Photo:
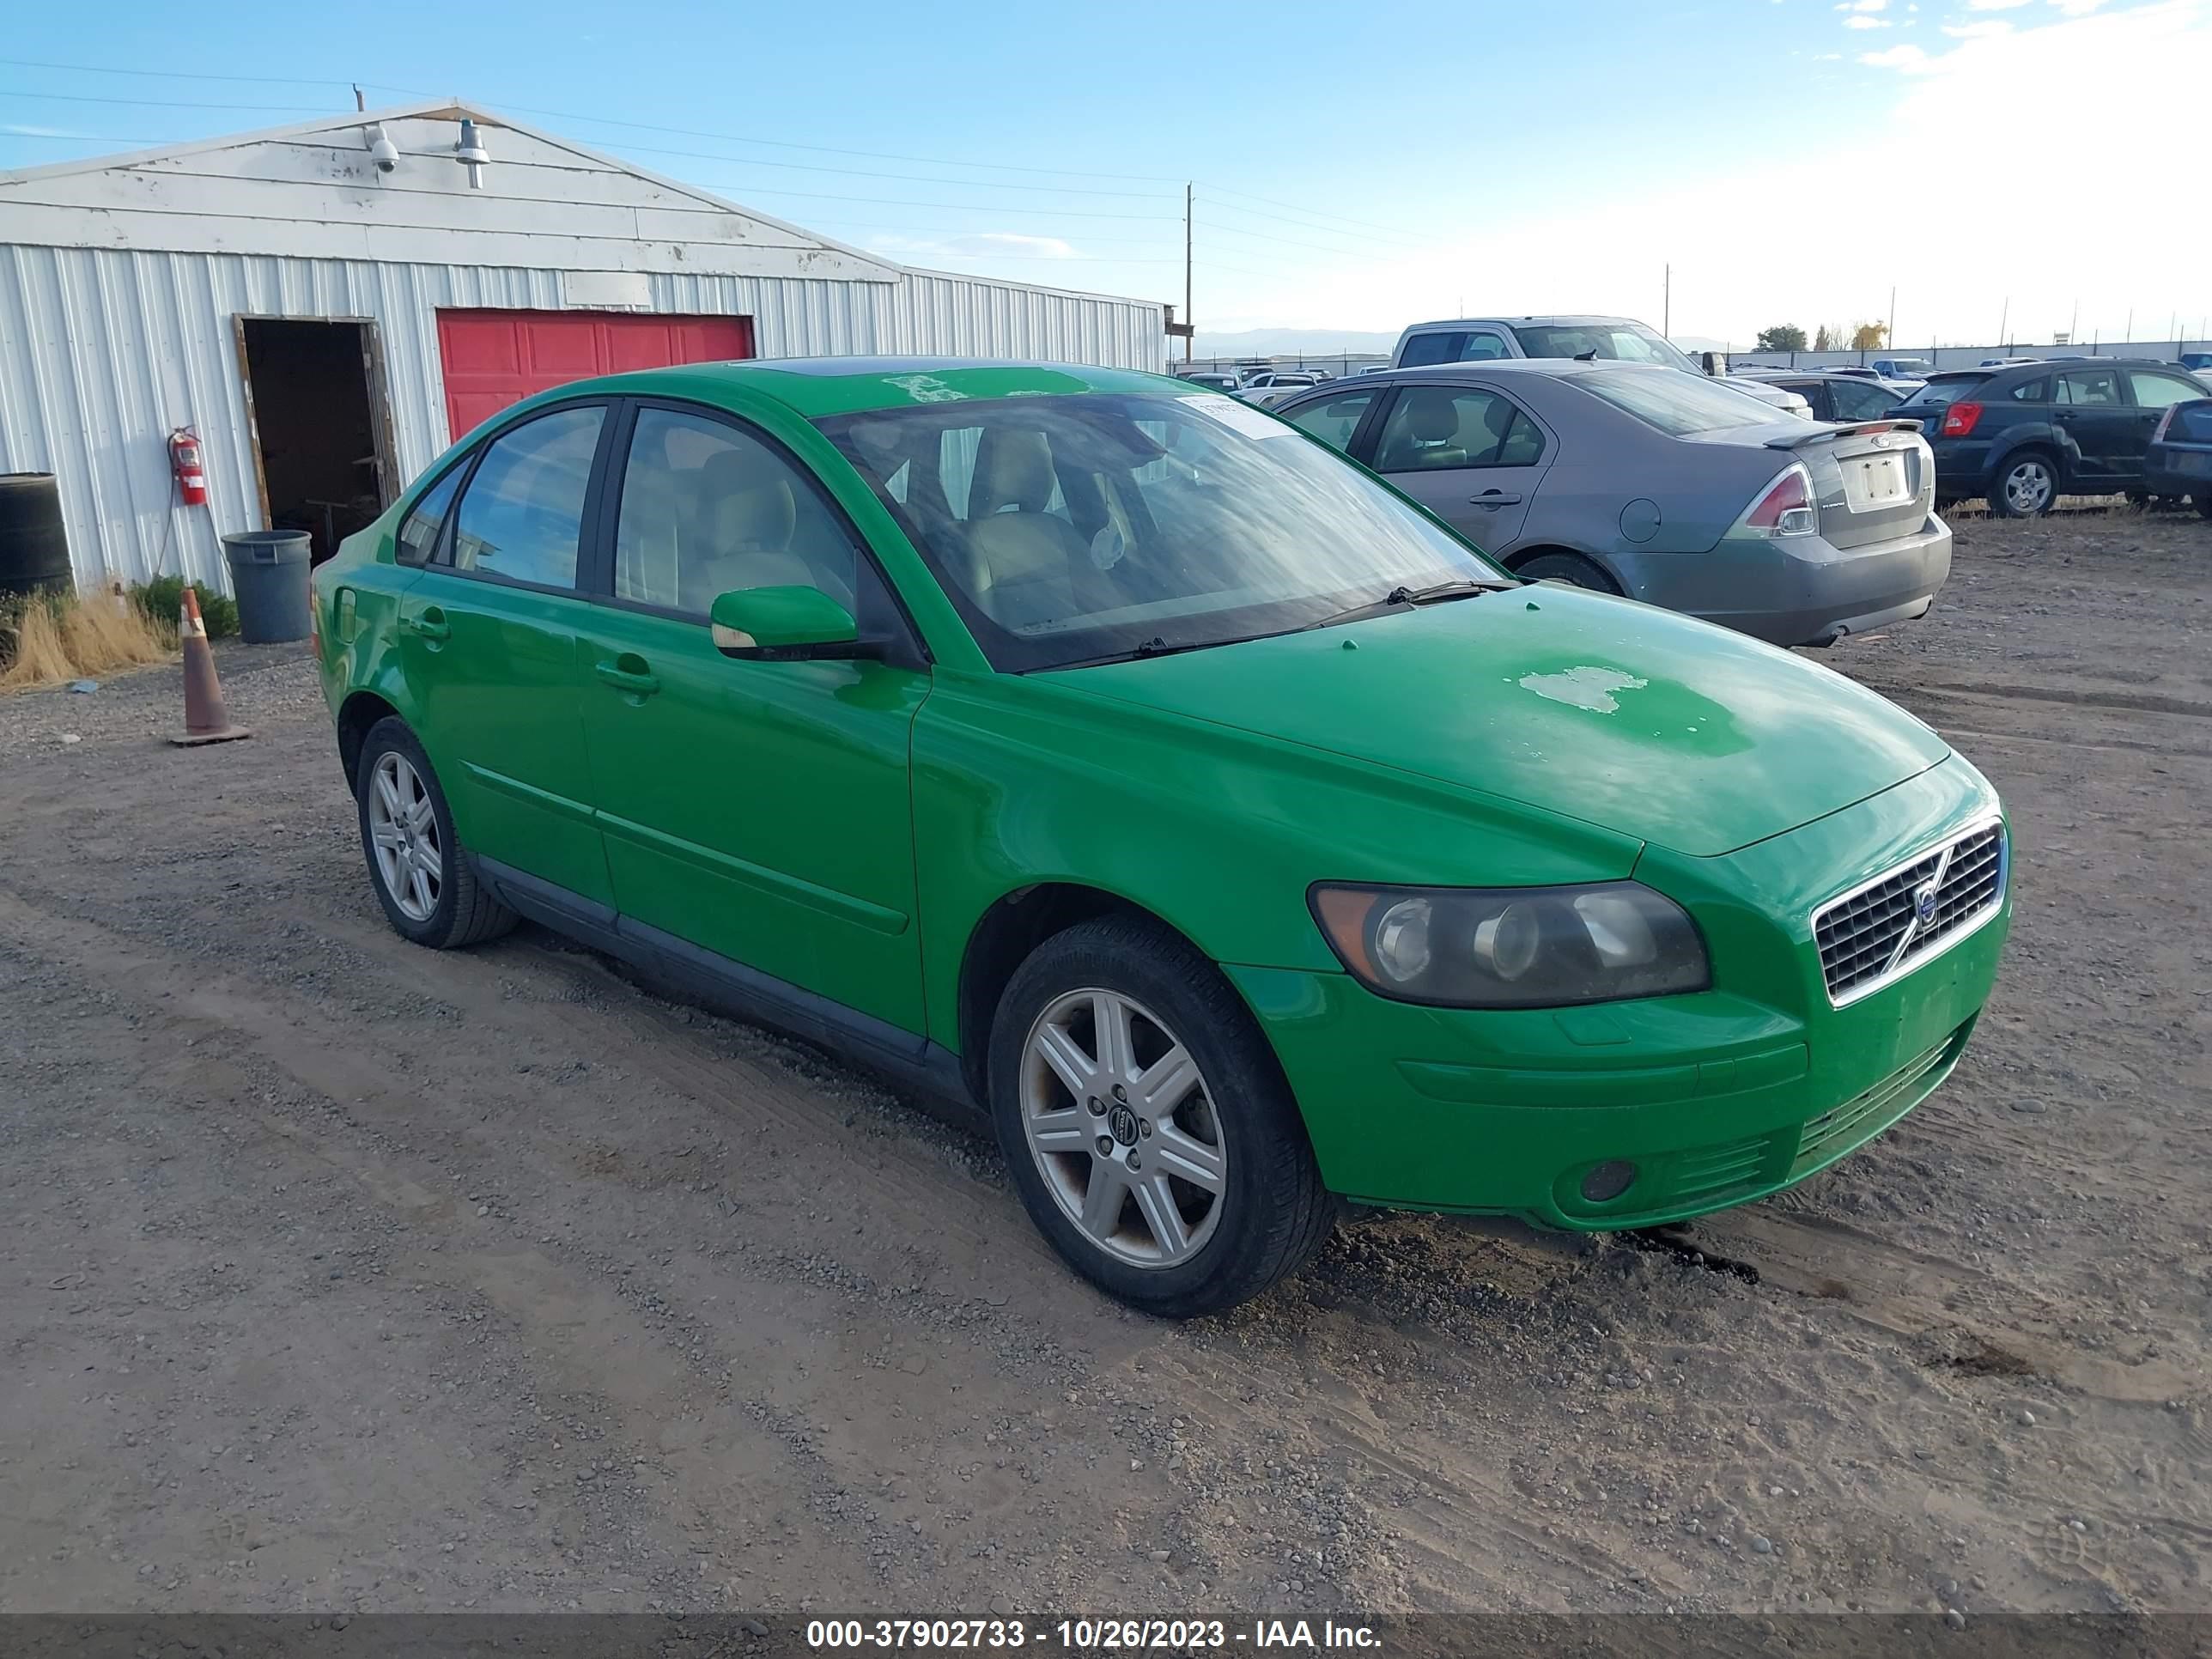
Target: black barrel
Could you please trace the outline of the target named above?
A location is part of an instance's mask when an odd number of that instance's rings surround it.
[[[56,478],[49,473],[0,474],[0,594],[70,590],[73,579]]]

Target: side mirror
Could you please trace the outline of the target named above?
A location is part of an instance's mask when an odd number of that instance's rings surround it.
[[[722,592],[710,608],[712,638],[721,653],[732,659],[762,660],[848,659],[875,654],[877,647],[860,642],[855,619],[840,603],[815,587],[802,586],[774,586]]]
[[[1701,367],[1708,376],[1724,377],[1728,373],[1728,361],[1724,353],[1709,350],[1701,354]]]

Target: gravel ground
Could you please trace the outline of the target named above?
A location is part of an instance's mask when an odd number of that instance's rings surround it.
[[[1575,1611],[2206,1609],[2208,1224],[2206,921],[2212,526],[2119,516],[1963,526],[1954,580],[1932,617],[1826,654],[1950,734],[2003,788],[2017,817],[2021,913],[1996,1002],[1953,1083],[1893,1133],[1795,1194],[1699,1223],[1674,1251],[1419,1217],[1349,1224],[1301,1279],[1229,1318],[1175,1327],[1128,1315],[1066,1275],[1030,1231],[991,1151],[812,1050],[653,997],[604,962],[532,928],[478,951],[436,956],[392,937],[371,898],[322,706],[298,647],[224,648],[224,685],[252,741],[191,752],[157,741],[179,718],[176,670],[0,702],[0,1610],[1077,1609],[1102,1613],[1455,1607]]]

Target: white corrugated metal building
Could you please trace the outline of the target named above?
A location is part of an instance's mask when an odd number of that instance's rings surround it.
[[[585,374],[702,358],[908,353],[1035,358],[1152,369],[1164,366],[1161,304],[906,268],[473,106],[441,102],[0,174],[0,471],[55,473],[79,582],[179,571],[227,588],[221,534],[279,524],[310,529],[320,552],[401,490],[460,431],[524,394]],[[204,443],[210,500],[202,508],[179,506],[167,440],[188,426]],[[466,118],[491,159],[474,170],[456,155]]]

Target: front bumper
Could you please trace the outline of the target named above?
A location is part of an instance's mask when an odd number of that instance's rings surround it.
[[[1729,538],[1705,553],[1632,554],[1616,557],[1618,570],[1632,598],[1713,622],[1781,646],[1820,643],[1924,614],[1949,574],[1953,534],[1942,519],[1931,514],[1913,534],[1868,546],[1839,549],[1819,535],[1778,538]]]
[[[1648,852],[1638,875],[1692,906],[1714,952],[1717,989],[1702,994],[1561,1010],[1455,1012],[1389,1002],[1343,975],[1245,967],[1227,969],[1269,1035],[1297,1097],[1327,1185],[1356,1201],[1397,1207],[1515,1215],[1549,1227],[1606,1231],[1674,1221],[1765,1195],[1802,1180],[1889,1127],[1945,1080],[1962,1052],[1991,989],[2009,918],[2009,892],[1989,922],[1883,990],[1838,1010],[1828,1005],[1809,932],[1812,910],[1840,890],[1942,839],[1994,799],[1973,769],[1955,757],[1912,781],[1802,829],[1716,860]],[[1626,1188],[1601,1201],[1584,1197],[1582,1182],[1595,1167],[1621,1161],[1636,1166]]]

